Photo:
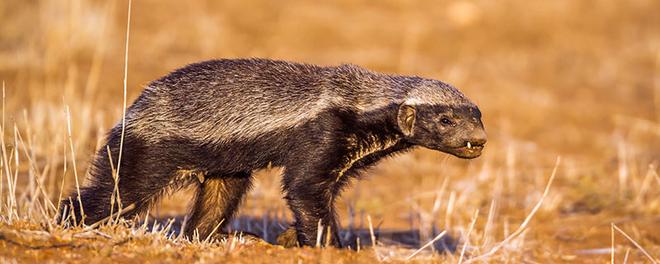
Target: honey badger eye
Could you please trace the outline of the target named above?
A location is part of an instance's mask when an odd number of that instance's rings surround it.
[[[451,125],[453,124],[452,121],[447,118],[442,118],[441,121],[442,124],[447,125]]]

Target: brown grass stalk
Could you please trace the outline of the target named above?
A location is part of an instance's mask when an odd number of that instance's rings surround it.
[[[216,232],[225,220],[224,217],[212,230],[207,236],[204,240],[204,243],[209,243],[212,237]]]
[[[124,65],[124,71],[122,101],[122,108],[121,131],[119,151],[117,163],[116,174],[120,173],[123,149],[125,133],[126,123],[127,96],[127,89],[128,67],[128,54],[130,35],[130,29],[132,0],[128,0],[128,9],[125,40]]]
[[[613,229],[614,229],[620,233],[634,245],[648,258],[651,263],[655,264],[659,263],[658,262],[657,258],[654,257],[645,249],[637,242],[635,240],[613,223],[611,223]]]
[[[476,261],[485,259],[495,254],[499,250],[506,245],[512,240],[517,237],[525,230],[535,214],[542,205],[544,200],[547,196],[554,180],[561,158],[558,156],[556,162],[550,177],[542,195],[538,203],[534,206],[532,210],[527,216],[523,222],[518,229],[508,236],[502,241],[491,248],[490,250],[483,254],[467,261],[466,263],[470,263]]]
[[[82,225],[84,223],[85,215],[82,198],[81,197],[80,184],[78,175],[77,170],[75,150],[73,143],[71,125],[71,118],[70,109],[68,105],[65,106],[66,111],[67,123],[67,129],[68,141],[70,149],[71,155],[71,160],[73,168],[73,172],[76,186],[77,193],[77,197],[79,204],[81,215],[81,219],[78,219]]]
[[[611,262],[609,263],[614,264],[615,262],[615,242],[614,229],[614,225],[615,224],[611,223],[611,248],[610,252],[611,258]]]
[[[431,240],[421,247],[405,258],[405,261],[409,261],[410,260],[418,254],[428,247],[432,245],[438,240],[442,238],[447,232],[448,231],[444,230],[443,231]]]
[[[114,217],[120,216],[134,209],[135,209],[136,205],[134,204],[130,204],[130,205],[117,212],[113,215],[111,215],[100,220],[88,226],[83,229],[85,231],[89,231],[94,229],[101,225],[103,223],[107,221],[108,221]],[[146,224],[146,220],[145,218],[145,222]]]
[[[367,215],[368,225],[369,225],[369,229],[372,245],[375,255],[379,262],[382,261],[377,247],[376,238],[374,231],[374,230],[371,217],[370,215]]]
[[[472,231],[473,230],[477,220],[479,212],[479,210],[477,209],[474,214],[471,221],[467,234],[465,236],[465,241],[462,248],[461,253],[459,257],[458,263],[461,264],[464,257],[465,253],[466,250],[469,245],[470,236]]]

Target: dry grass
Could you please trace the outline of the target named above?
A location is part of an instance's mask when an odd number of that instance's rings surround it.
[[[659,2],[650,0],[612,1],[467,1],[359,1],[309,2],[300,0],[223,2],[219,1],[135,1],[132,8],[128,62],[125,66],[127,1],[0,1],[0,77],[3,83],[0,172],[0,257],[2,262],[71,261],[192,262],[281,262],[364,263],[415,260],[422,262],[592,262],[657,262],[660,255],[660,163],[660,29]],[[189,241],[178,235],[190,195],[189,191],[174,194],[137,221],[119,220],[93,228],[63,229],[53,220],[61,199],[85,182],[84,176],[91,154],[101,147],[104,132],[121,119],[124,99],[133,100],[145,83],[187,63],[218,57],[268,57],[328,65],[350,62],[381,71],[420,75],[445,80],[458,86],[481,106],[490,140],[482,158],[466,161],[423,149],[380,163],[365,181],[355,182],[339,202],[345,237],[359,240],[359,251],[318,248],[284,249],[238,234],[221,241],[199,238]],[[272,243],[290,217],[279,191],[279,168],[258,172],[255,187],[228,231],[247,230]],[[453,249],[449,254],[435,253],[430,249]],[[554,167],[557,156],[562,156],[561,165]],[[555,177],[551,187],[547,178]]]

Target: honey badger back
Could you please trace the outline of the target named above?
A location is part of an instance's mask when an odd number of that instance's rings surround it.
[[[124,216],[141,213],[163,193],[193,184],[197,186],[197,194],[185,233],[191,235],[195,232],[205,238],[224,218],[227,223],[251,185],[251,172],[269,165],[284,166],[283,185],[286,199],[295,216],[293,241],[302,245],[312,245],[316,238],[318,221],[332,228],[333,234],[330,239],[334,245],[339,245],[333,202],[346,182],[360,170],[389,155],[419,145],[450,153],[463,158],[473,158],[480,154],[485,138],[478,108],[454,88],[442,82],[416,77],[394,76],[376,73],[354,66],[322,67],[261,59],[217,60],[189,65],[151,83],[128,109],[118,187],[123,206],[134,204],[136,208]],[[89,183],[81,189],[82,206],[77,202],[77,193],[63,203],[61,218],[69,214],[80,220],[84,211],[84,223],[91,224],[109,216],[114,183],[111,166],[118,160],[121,131],[120,123],[109,132],[106,147],[100,148],[91,165]]]

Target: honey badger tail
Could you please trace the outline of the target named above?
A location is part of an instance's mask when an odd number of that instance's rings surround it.
[[[76,223],[90,225],[107,218],[111,212],[116,213],[122,208],[133,207],[133,209],[123,213],[122,217],[129,218],[145,210],[172,184],[171,180],[177,168],[163,161],[171,156],[168,150],[158,146],[150,145],[127,131],[124,141],[122,162],[118,177],[117,186],[119,198],[112,202],[113,194],[115,187],[115,181],[113,174],[114,163],[117,159],[119,151],[120,131],[115,127],[108,136],[107,145],[98,150],[90,166],[87,184],[80,188],[80,198],[82,205],[78,202],[78,193],[74,191],[70,196],[62,201],[60,208],[59,221],[69,225]]]

